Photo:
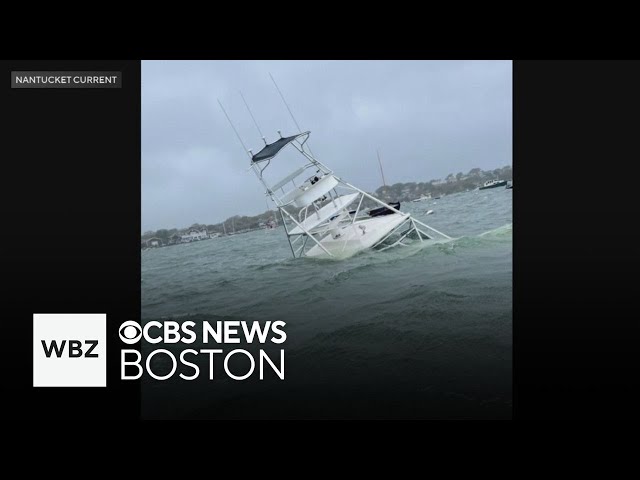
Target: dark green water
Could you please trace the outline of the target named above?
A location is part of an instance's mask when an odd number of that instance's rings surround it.
[[[423,202],[403,204],[401,209],[457,239],[437,245],[400,247],[382,252],[368,251],[345,260],[292,259],[283,230],[262,231],[142,252],[142,320],[226,320],[282,320],[286,322],[286,380],[269,379],[238,382],[220,376],[211,382],[203,372],[198,380],[142,381],[142,415],[151,418],[511,418],[512,402],[512,190],[499,189],[472,191]],[[433,216],[423,213],[433,208]]]

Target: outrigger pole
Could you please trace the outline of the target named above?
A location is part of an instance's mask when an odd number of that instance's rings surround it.
[[[250,109],[248,104],[245,99],[241,91],[239,91],[239,93],[248,111],[248,112],[252,119],[261,137],[265,144],[266,146],[267,142],[265,136],[263,135],[259,126],[255,118]]]
[[[250,152],[251,151],[247,149],[238,132],[234,126],[230,118],[219,99],[217,99],[218,102],[230,125],[236,135],[242,146],[246,154],[251,158],[252,156]]]
[[[290,115],[294,123],[298,129],[299,133],[303,133],[303,132],[295,118],[288,104],[285,99],[285,98],[271,73],[269,71],[269,75],[282,100]],[[311,153],[313,157],[313,153],[309,145],[308,144],[307,147]]]

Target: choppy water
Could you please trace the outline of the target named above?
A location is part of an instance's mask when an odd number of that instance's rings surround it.
[[[142,319],[217,320],[282,320],[286,322],[286,381],[234,381],[229,379],[165,382],[143,382],[142,407],[143,417],[251,418],[511,418],[512,395],[512,191],[498,188],[484,191],[472,191],[423,202],[402,204],[402,210],[457,239],[423,248],[418,243],[381,252],[367,251],[345,260],[292,259],[283,230],[262,231],[142,252]],[[435,214],[424,215],[431,208]]]

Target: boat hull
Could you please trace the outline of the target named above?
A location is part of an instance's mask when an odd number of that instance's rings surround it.
[[[479,190],[490,189],[492,188],[503,187],[507,185],[507,181],[500,181],[488,186],[483,186],[479,187]]]
[[[370,219],[360,221],[339,228],[323,237],[319,242],[327,251],[318,245],[313,246],[306,254],[306,256],[313,257],[322,257],[347,258],[361,251],[375,246],[395,229],[410,218],[406,215],[397,214],[374,217]]]

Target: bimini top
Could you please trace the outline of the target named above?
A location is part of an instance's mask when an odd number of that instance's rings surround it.
[[[265,161],[270,159],[274,157],[287,145],[293,141],[300,137],[305,137],[301,144],[302,145],[306,140],[310,133],[309,131],[295,135],[287,137],[283,137],[279,139],[271,144],[267,144],[264,148],[257,153],[253,155],[251,160],[253,164],[254,163]]]

